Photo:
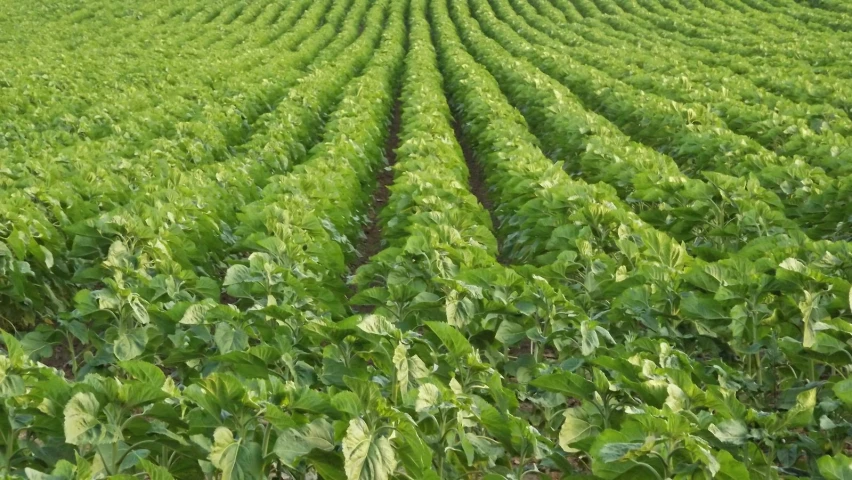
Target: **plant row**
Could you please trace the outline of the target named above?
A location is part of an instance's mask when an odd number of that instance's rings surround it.
[[[727,259],[709,263],[689,256],[684,247],[640,222],[615,221],[631,217],[614,199],[608,209],[572,222],[558,219],[557,212],[570,210],[559,194],[580,203],[580,194],[562,184],[558,195],[538,193],[535,198],[548,199],[554,261],[537,270],[596,322],[580,328],[583,340],[579,359],[576,344],[544,341],[544,350],[556,347],[558,360],[504,370],[519,382],[518,390],[535,405],[531,418],[539,431],[555,432],[559,424],[559,447],[590,459],[592,472],[600,478],[664,478],[678,474],[705,475],[752,475],[770,478],[795,471],[824,472],[845,461],[839,440],[845,427],[835,430],[827,423],[817,426],[818,398],[838,406],[828,416],[843,424],[849,416],[848,406],[843,407],[848,337],[839,330],[820,340],[834,344],[835,361],[826,361],[812,328],[810,311],[799,308],[814,298],[814,286],[823,292],[840,291],[832,300],[820,295],[826,318],[839,327],[849,314],[846,277],[850,256],[845,244],[811,242],[799,235],[767,237]],[[477,99],[496,108],[501,94],[498,85],[479,67],[481,82],[474,83],[471,73],[449,86],[450,94],[470,88],[459,109],[479,152],[494,159],[495,168],[533,170],[515,146],[523,136],[524,120],[503,101],[501,111],[474,110]],[[790,278],[817,267],[828,250],[844,267],[831,273],[832,267],[816,276],[827,282],[820,287]],[[452,3],[456,25],[463,36],[478,28],[467,18],[465,3]],[[455,31],[440,3],[436,8],[435,27]],[[488,44],[481,39],[466,44],[486,64]],[[514,116],[516,130],[509,134],[494,125]],[[774,401],[778,382],[785,384],[789,403]],[[461,43],[443,58],[448,63],[465,56]],[[787,447],[805,453],[805,458],[785,459]],[[737,399],[733,408],[722,408],[714,398]],[[505,70],[520,70],[522,65],[501,59]],[[475,118],[490,119],[477,136]],[[810,382],[820,376],[834,379],[818,386]],[[798,299],[793,310],[781,306],[792,297]],[[473,65],[457,66],[459,72],[477,72]],[[747,434],[728,437],[727,426]],[[551,177],[535,184],[551,186],[558,182]],[[746,301],[726,301],[728,291]],[[587,254],[599,262],[584,268]],[[611,347],[602,331],[612,336],[616,345]],[[716,315],[704,307],[721,307]],[[560,168],[554,176],[569,178]],[[737,375],[737,387],[726,381]],[[643,362],[650,370],[639,374]],[[779,448],[781,438],[790,445]]]
[[[279,109],[260,117],[252,137],[256,143],[246,143],[243,151],[226,151],[221,161],[193,166],[191,154],[210,156],[209,146],[190,135],[167,146],[163,141],[149,150],[137,152],[116,167],[109,168],[100,161],[110,156],[109,149],[99,151],[96,144],[85,144],[71,171],[86,175],[70,175],[60,166],[49,186],[21,185],[7,192],[12,196],[6,203],[4,237],[8,263],[0,277],[0,288],[13,306],[11,312],[22,312],[31,319],[34,314],[64,310],[71,285],[96,282],[99,272],[86,270],[100,262],[118,232],[149,239],[168,231],[195,230],[198,222],[186,217],[188,210],[207,216],[206,228],[220,231],[222,227],[217,217],[224,214],[234,215],[233,203],[228,197],[242,191],[244,195],[256,195],[257,189],[242,180],[248,176],[262,182],[268,176],[263,170],[280,166],[285,160],[277,157],[278,166],[257,161],[258,157],[287,154],[295,162],[304,155],[305,147],[287,143],[287,135],[297,139],[316,133],[310,127],[322,119],[314,111],[304,128],[287,132],[274,143],[276,130],[294,120],[290,115],[306,110],[304,96],[319,95],[327,107],[337,96],[330,84],[320,84],[333,90],[325,94],[308,84],[293,90],[281,89],[291,99],[279,105]],[[328,23],[307,38],[305,47],[284,57],[290,61],[289,68],[280,73],[292,81],[306,74],[304,70],[321,50],[340,52],[356,37],[367,2],[360,1],[337,35],[337,29],[344,18],[348,2],[339,2]],[[212,236],[204,234],[188,242],[183,249],[190,258],[196,249],[194,242],[223,242],[222,233]],[[234,192],[223,192],[220,188],[233,183],[239,186]],[[160,206],[164,202],[175,202],[168,213]],[[212,190],[205,196],[198,194],[205,184]],[[21,180],[31,183],[36,177],[28,175]],[[192,195],[177,194],[181,191],[196,192]],[[245,95],[245,101],[253,101],[252,95]],[[201,122],[205,129],[216,128]]]
[[[766,189],[778,196],[784,204],[782,212],[815,238],[845,238],[842,232],[848,213],[844,192],[848,189],[848,178],[832,179],[821,169],[812,167],[801,159],[776,156],[752,140],[732,132],[707,108],[699,104],[683,105],[637,90],[594,69],[576,62],[572,57],[546,46],[533,46],[512,29],[518,29],[532,36],[543,35],[517,17],[511,28],[497,20],[482,24],[513,53],[531,60],[546,73],[567,86],[586,103],[621,128],[634,139],[642,142],[674,158],[684,173],[693,177],[707,170],[734,176],[752,175]]]

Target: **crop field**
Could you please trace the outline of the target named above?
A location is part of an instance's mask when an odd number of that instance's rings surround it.
[[[852,479],[852,2],[832,0],[0,0],[0,478],[38,480],[269,480]]]

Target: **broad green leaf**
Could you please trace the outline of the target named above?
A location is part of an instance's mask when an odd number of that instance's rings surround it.
[[[238,264],[230,267],[227,271],[223,282],[223,286],[228,286],[246,282],[253,281],[253,277],[250,268],[244,265]]]
[[[143,361],[131,360],[132,361],[119,362],[119,366],[132,376],[138,380],[156,385],[157,387],[161,386],[165,380],[165,375],[160,368],[155,365]]]
[[[426,324],[439,338],[444,345],[455,359],[462,359],[473,351],[472,347],[466,338],[454,327],[446,323],[438,322],[426,322]],[[457,363],[453,362],[454,366]]]
[[[600,460],[606,463],[616,462],[622,459],[631,452],[643,448],[643,443],[608,443],[601,447],[598,456]]]
[[[728,314],[720,303],[715,300],[694,295],[684,297],[681,301],[681,308],[683,312],[688,314],[692,317],[708,320],[728,319]]]
[[[560,430],[559,437],[559,446],[567,452],[576,452],[579,450],[573,449],[570,445],[591,436],[595,428],[592,424],[581,418],[577,408],[572,408],[565,411],[565,420]]]
[[[44,258],[43,260],[45,265],[48,269],[52,269],[54,265],[54,257],[51,251],[43,246],[39,246]]]
[[[216,325],[216,331],[214,337],[214,342],[221,353],[228,353],[234,351],[244,351],[248,346],[248,337],[246,333],[239,329],[234,329],[229,323],[221,322]]]
[[[748,437],[748,430],[745,424],[737,420],[728,420],[715,424],[711,424],[708,428],[711,433],[722,442],[735,445],[743,445],[746,441]]]
[[[63,476],[51,474],[43,473],[28,467],[23,470],[27,480],[70,480],[74,479],[73,474],[70,476]]]
[[[395,367],[396,377],[401,393],[405,394],[412,382],[426,377],[431,373],[423,361],[416,355],[408,356],[408,349],[401,341],[394,351],[393,361]]]
[[[134,295],[130,299],[129,303],[133,312],[133,314],[137,321],[143,325],[147,325],[150,321],[150,318],[146,307],[143,302],[138,296]]]
[[[210,460],[213,465],[222,472],[222,480],[251,480],[262,478],[262,455],[260,445],[254,442],[249,442],[244,439],[237,440],[229,429],[224,427],[218,427],[214,433],[214,440],[210,455]]]
[[[530,382],[532,386],[553,392],[561,393],[568,396],[585,399],[591,397],[595,391],[595,387],[593,383],[577,374],[565,371],[561,371],[556,373],[539,376]]]
[[[810,425],[813,421],[813,415],[816,404],[817,393],[816,388],[812,388],[796,395],[796,403],[787,413],[785,417],[785,422],[788,427],[805,427]]]
[[[407,350],[406,346],[401,341],[394,350],[393,359],[395,370],[395,376],[399,392],[403,395],[407,394],[409,383],[409,372]]]
[[[425,383],[418,388],[418,395],[415,404],[415,410],[418,412],[426,411],[437,405],[441,402],[441,393],[439,388],[433,384]]]
[[[180,321],[181,324],[190,325],[198,325],[204,323],[206,313],[212,309],[214,305],[209,302],[206,301],[190,305],[185,311]]]
[[[145,459],[139,459],[139,464],[142,468],[147,474],[150,480],[174,480],[174,478],[169,472],[166,468],[162,467],[151,462]]]
[[[516,344],[526,338],[526,329],[521,325],[507,320],[503,320],[497,330],[495,336],[496,340],[497,340],[504,345],[511,346]]]
[[[833,391],[836,397],[848,405],[852,405],[852,378],[848,378],[837,383],[833,387]]]
[[[795,258],[787,258],[779,264],[779,267],[783,269],[803,274],[807,274],[807,267],[799,260]]]
[[[39,331],[28,332],[21,340],[20,344],[26,355],[35,360],[50,357],[53,353],[53,348],[52,344],[45,340],[45,336]]]
[[[389,320],[381,315],[371,314],[364,317],[358,325],[358,328],[365,332],[372,334],[383,336],[388,336],[394,334],[397,330],[396,326]]]
[[[9,361],[8,357],[0,357],[0,398],[11,398],[20,396],[25,394],[26,390],[26,386],[23,379],[20,375],[14,374],[9,372]]]
[[[336,393],[331,399],[331,403],[335,408],[341,412],[347,413],[352,417],[356,417],[360,416],[364,413],[360,399],[357,394],[351,391],[345,391],[347,390]]]
[[[821,319],[813,317],[819,310],[818,305],[820,296],[817,292],[816,296],[807,291],[804,291],[805,299],[798,304],[802,314],[803,330],[802,346],[809,349],[815,346],[816,342],[816,333],[815,324]]]
[[[667,387],[667,396],[665,404],[672,412],[677,413],[687,408],[689,401],[688,397],[681,388],[671,382]]]
[[[458,291],[451,291],[446,300],[445,312],[447,319],[447,323],[458,328],[462,328],[468,324],[474,313],[475,307],[473,302],[468,298],[459,298]]]
[[[281,432],[274,447],[274,452],[284,464],[292,468],[296,466],[298,460],[315,449],[330,451],[335,448],[334,429],[331,423],[321,418],[314,421],[298,429],[292,428]]]
[[[64,424],[65,442],[78,446],[87,445],[99,445],[117,442],[121,439],[120,432],[101,423],[97,416],[101,407],[94,394],[86,392],[79,392],[72,397],[64,408]]]
[[[137,328],[119,335],[113,346],[113,351],[116,358],[121,361],[131,360],[141,355],[144,351],[148,341],[147,332],[141,328]]]
[[[583,356],[589,356],[593,354],[600,345],[600,342],[596,331],[588,320],[581,323],[581,352]]]
[[[837,454],[832,457],[827,455],[818,459],[817,463],[820,473],[827,480],[852,480],[852,458],[846,456],[842,454]]]
[[[119,395],[125,407],[132,408],[155,402],[159,400],[167,398],[168,394],[161,388],[163,384],[154,384],[136,381],[122,385],[119,390]]]
[[[388,480],[395,470],[397,463],[396,455],[390,442],[387,437],[379,435],[371,431],[368,425],[361,418],[351,419],[343,441],[344,462],[346,475],[348,480]]]
[[[741,480],[749,478],[748,470],[744,464],[734,458],[732,454],[725,450],[720,450],[716,452],[716,457],[719,463],[720,469],[716,477],[725,480]]]
[[[432,480],[439,479],[432,465],[433,456],[432,451],[428,444],[420,437],[416,423],[409,416],[404,416],[402,420],[397,426],[396,431],[399,435],[394,438],[394,445],[398,446],[397,455],[400,463],[412,478],[420,478]]]

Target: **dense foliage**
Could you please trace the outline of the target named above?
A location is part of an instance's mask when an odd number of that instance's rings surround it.
[[[0,267],[0,477],[36,480],[107,479],[428,479],[852,479],[852,90],[852,7],[839,0],[200,0],[90,2],[0,2]]]

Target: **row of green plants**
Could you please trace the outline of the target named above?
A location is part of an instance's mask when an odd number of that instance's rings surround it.
[[[717,34],[712,45],[700,44],[692,37],[676,29],[684,23],[682,18],[669,14],[670,20],[666,23],[660,22],[658,14],[649,12],[643,8],[646,0],[641,4],[624,0],[598,0],[603,4],[612,4],[613,8],[622,8],[630,15],[612,15],[601,18],[620,30],[645,38],[650,35],[654,42],[661,42],[679,48],[689,47],[693,57],[708,65],[717,66],[724,66],[740,74],[747,74],[756,85],[795,101],[814,104],[829,104],[841,109],[849,115],[848,90],[844,79],[821,75],[814,72],[812,68],[792,65],[780,68],[777,63],[754,66],[757,56],[745,56],[730,52],[735,50],[735,42],[723,39]],[[661,28],[667,24],[670,29]]]
[[[726,259],[709,263],[689,256],[685,247],[648,227],[632,235],[626,224],[610,223],[596,231],[589,217],[572,228],[556,227],[550,248],[563,250],[553,263],[538,271],[546,277],[614,339],[613,348],[601,337],[582,353],[584,361],[594,366],[532,380],[529,384],[567,395],[568,405],[580,403],[565,413],[559,437],[563,450],[580,452],[592,460],[591,470],[598,478],[667,478],[745,476],[774,479],[784,475],[831,476],[849,463],[842,453],[846,427],[833,428],[850,418],[844,394],[849,336],[842,332],[850,314],[848,275],[850,253],[845,243],[812,242],[794,233],[764,237]],[[523,63],[495,53],[500,47],[475,34],[479,27],[471,17],[464,2],[454,2],[451,8],[458,32],[468,40],[464,45],[494,73],[510,96],[522,88],[511,73],[523,71]],[[663,389],[655,401],[650,392],[638,393],[628,386],[642,377],[630,375],[626,351],[639,345],[655,345],[663,366],[669,349],[677,351],[673,377],[659,374],[657,388]],[[823,310],[839,329],[823,340],[834,345],[835,362],[825,362],[824,348],[809,331],[813,312],[805,306],[814,298],[814,287],[833,297],[834,308]],[[821,263],[827,248],[847,267],[817,275],[826,283],[819,287],[811,282],[788,284],[790,272],[804,272]],[[613,280],[604,283],[602,274],[582,270],[581,257],[598,251],[600,273],[611,264]],[[589,277],[614,290],[589,302]],[[590,246],[570,234],[582,231],[583,225],[599,234]],[[482,146],[483,152],[508,152],[515,166],[520,156],[513,149]],[[577,280],[565,274],[564,259],[574,258]],[[478,118],[506,118],[510,112],[501,113],[476,111]],[[733,425],[746,435],[734,440],[723,431]],[[721,406],[713,397],[734,401],[733,409]],[[727,291],[747,301],[727,303]],[[727,376],[734,372],[738,378],[733,392]],[[549,89],[543,80],[526,88]],[[721,308],[715,315],[704,309],[712,304]],[[632,251],[636,257],[628,264],[621,259]],[[820,402],[828,402],[831,413],[820,411]],[[643,285],[651,279],[665,278],[661,284]],[[788,458],[787,447],[797,451],[797,459]],[[793,299],[796,306],[791,310],[781,305]],[[462,57],[460,47],[447,57]],[[609,407],[623,414],[610,418]],[[519,135],[502,135],[516,143]],[[576,350],[565,355],[576,362]],[[627,251],[624,246],[632,240],[637,243]],[[471,112],[471,106],[466,103],[460,111]],[[823,414],[833,422],[819,422]],[[774,420],[763,424],[757,417]],[[488,92],[478,84],[478,92]]]
[[[33,144],[30,149],[53,147],[52,142],[68,146],[83,139],[96,139],[116,134],[115,129],[123,127],[123,131],[135,131],[125,123],[134,122],[138,114],[150,115],[165,94],[178,98],[163,107],[176,112],[191,105],[173,103],[194,89],[199,96],[209,95],[213,76],[233,75],[233,70],[221,67],[225,60],[244,70],[259,62],[257,52],[246,49],[227,50],[209,48],[188,35],[204,33],[212,39],[226,36],[224,26],[216,23],[197,28],[186,28],[184,22],[172,21],[160,26],[156,12],[139,11],[139,19],[128,14],[127,7],[95,5],[98,15],[90,21],[68,24],[61,22],[31,25],[25,24],[43,35],[42,41],[30,42],[29,36],[19,36],[16,40],[31,50],[38,61],[26,62],[17,61],[9,70],[5,79],[11,91],[10,101],[3,107],[15,112],[15,124],[10,124],[7,141],[16,140],[10,132],[16,132],[33,142],[44,136],[43,142]],[[306,6],[295,2],[279,20],[288,31]],[[131,79],[144,84],[146,88],[128,89],[124,83]],[[106,57],[111,63],[112,69],[96,68]],[[75,63],[65,64],[69,50],[75,52]],[[185,112],[177,116],[170,123],[193,116]],[[250,24],[240,31],[257,32],[261,30]],[[177,80],[187,86],[186,90],[175,90]],[[168,71],[171,75],[152,74],[157,68]],[[103,29],[104,34],[92,36],[86,32]],[[41,80],[35,85],[22,80]],[[186,72],[207,74],[182,76]],[[251,58],[251,64],[245,60],[248,53]]]
[[[220,26],[230,34],[187,33],[186,41],[224,48],[243,36],[235,25],[244,15],[269,27],[284,13],[300,11],[282,40],[303,37],[279,54],[282,95],[225,157],[194,164],[175,158],[140,160],[139,168],[159,173],[134,177],[141,188],[107,208],[98,206],[62,231],[72,243],[61,260],[73,259],[73,278],[59,278],[74,302],[29,333],[0,335],[6,354],[0,357],[0,474],[36,480],[84,478],[211,478],[435,479],[624,478],[846,478],[852,465],[844,450],[852,420],[849,368],[852,256],[847,242],[813,241],[802,233],[813,225],[801,215],[788,220],[790,191],[760,187],[771,177],[739,178],[738,161],[705,159],[713,173],[632,140],[669,142],[630,125],[638,112],[673,136],[690,134],[688,108],[668,110],[633,93],[633,88],[589,67],[575,44],[546,38],[521,0],[334,1],[256,7],[228,2],[178,4],[157,15],[158,21]],[[379,215],[384,249],[359,268],[369,210],[382,168],[394,171],[387,204]],[[12,270],[46,252],[13,243],[0,256]],[[700,139],[731,135],[709,110],[699,110],[701,120],[716,127]],[[399,142],[392,167],[382,157],[398,125]],[[68,14],[82,21],[99,21],[89,7]],[[595,5],[574,0],[577,14]],[[780,175],[792,166],[776,156]]]
[[[344,377],[354,386],[344,393],[332,385],[340,371],[322,364],[324,345],[345,345],[346,325],[331,321],[345,318],[340,291],[348,246],[360,230],[357,224],[375,181],[373,171],[380,166],[395,89],[405,45],[405,5],[401,2],[376,2],[364,32],[338,59],[316,70],[315,84],[346,84],[337,95],[342,98],[322,130],[322,140],[309,150],[305,161],[288,174],[272,176],[256,202],[243,208],[239,232],[242,252],[219,282],[188,288],[178,276],[162,274],[143,284],[146,268],[118,242],[112,245],[106,265],[112,272],[103,289],[78,293],[75,308],[59,332],[77,336],[67,348],[82,348],[72,360],[74,381],[65,380],[57,371],[33,360],[47,361],[56,346],[49,329],[39,329],[17,340],[6,334],[8,395],[16,404],[4,416],[5,473],[30,478],[224,478],[256,479],[273,473],[280,478],[302,477],[307,466],[327,478],[388,478],[376,461],[383,458],[391,431],[369,429],[358,413],[382,411],[368,379]],[[37,352],[31,348],[35,339],[45,340]]]
[[[281,63],[276,66],[281,83],[257,81],[234,98],[236,104],[210,98],[215,109],[202,108],[211,117],[177,124],[187,127],[185,132],[173,138],[154,134],[148,145],[139,145],[130,149],[122,141],[86,142],[80,145],[70,162],[54,162],[53,171],[40,177],[22,173],[18,182],[5,191],[11,198],[7,199],[2,244],[6,253],[0,281],[1,290],[12,308],[3,314],[8,320],[13,314],[25,314],[24,322],[10,322],[17,325],[34,322],[36,316],[66,310],[70,287],[98,280],[98,273],[86,270],[97,265],[114,237],[123,229],[150,238],[159,230],[182,229],[187,220],[176,211],[166,212],[157,206],[175,196],[175,190],[221,186],[247,175],[262,181],[267,177],[263,170],[279,166],[256,161],[258,157],[287,154],[295,162],[304,155],[305,147],[288,147],[284,137],[272,143],[276,130],[289,125],[292,108],[304,109],[302,97],[315,94],[311,84],[293,90],[285,88],[307,74],[306,69],[315,59],[328,64],[328,58],[316,59],[319,52],[339,53],[357,37],[368,2],[358,1],[347,16],[350,2],[342,1],[328,12],[327,23],[317,30],[317,26],[330,2],[316,2],[305,28],[297,25],[287,37],[297,39],[303,45],[296,52],[278,54]],[[215,189],[212,198],[221,198],[226,202],[209,214],[215,216],[228,211],[235,213],[227,196],[236,194]],[[197,195],[182,198],[194,210],[211,210],[210,202],[196,202]],[[314,117],[300,132],[284,132],[284,136],[312,135],[316,132],[309,127],[322,119]],[[236,129],[244,132],[225,141],[222,132]],[[28,172],[37,163],[30,157],[20,165]],[[333,92],[320,94],[328,105],[337,95]],[[257,189],[244,184],[239,187],[250,195],[256,194]],[[208,221],[208,229],[222,230],[217,221]],[[165,221],[158,225],[145,220],[148,216]],[[248,125],[244,112],[251,113],[252,124]],[[270,112],[269,102],[282,108]],[[128,150],[127,157],[112,157]],[[211,142],[208,133],[222,141]],[[110,167],[107,157],[118,165]],[[281,102],[289,94],[289,102]],[[211,241],[209,235],[200,238]]]
[[[849,11],[844,12],[840,10],[830,13],[814,8],[807,7],[790,0],[773,0],[769,1],[759,0],[743,0],[747,5],[757,10],[771,14],[771,16],[783,18],[787,16],[791,17],[797,21],[805,24],[810,28],[825,31],[848,32],[852,29],[852,17],[848,16]]]
[[[530,25],[545,34],[527,34],[530,40],[564,52],[636,88],[685,104],[699,103],[706,106],[734,132],[751,137],[765,147],[781,155],[801,155],[809,163],[822,168],[832,176],[848,175],[852,149],[848,137],[852,132],[852,123],[844,113],[831,106],[799,104],[767,92],[729,70],[709,67],[679,52],[652,44],[638,46],[607,35],[607,25],[599,22],[593,26],[569,22],[564,16],[561,24],[554,22],[550,18],[559,18],[561,12],[545,0],[517,1],[511,3]],[[541,10],[543,15],[538,14],[533,6]]]
[[[830,13],[841,13],[847,15],[852,15],[852,7],[844,3],[837,0],[816,0],[818,1],[808,2],[810,6],[824,10]]]
[[[711,259],[723,258],[745,246],[753,240],[777,233],[797,230],[796,225],[784,216],[782,203],[776,196],[747,179],[718,173],[691,178],[684,175],[673,159],[627,137],[605,118],[587,110],[581,101],[568,89],[527,63],[514,59],[493,40],[471,29],[463,28],[471,51],[476,51],[480,62],[486,65],[501,83],[509,100],[523,112],[533,133],[539,138],[544,152],[552,159],[565,161],[564,168],[570,173],[591,182],[603,182],[616,188],[620,197],[647,221],[685,243],[691,253]],[[509,26],[500,24],[485,2],[473,2],[478,18],[497,36],[510,37]],[[588,82],[590,91],[603,88],[592,79]]]
[[[533,61],[543,71],[564,84],[584,100],[586,106],[597,111],[621,128],[634,139],[674,158],[684,173],[694,177],[706,171],[754,179],[777,197],[768,201],[785,207],[776,209],[796,223],[814,238],[834,238],[845,240],[845,224],[849,210],[846,200],[849,182],[845,177],[837,179],[830,177],[821,169],[812,167],[801,159],[777,156],[754,141],[731,132],[721,120],[701,104],[680,104],[634,88],[575,61],[572,56],[547,46],[532,46],[522,35],[509,31],[516,30],[541,40],[544,35],[527,25],[520,17],[514,16],[511,25],[495,22],[483,23],[493,36],[508,39],[503,43],[512,53]],[[767,230],[774,228],[768,223]]]
[[[818,25],[803,29],[801,23],[784,16],[769,16],[740,2],[711,1],[706,5],[694,5],[690,8],[670,0],[642,1],[637,2],[650,14],[645,17],[667,31],[674,28],[665,21],[673,17],[681,17],[685,23],[675,28],[689,37],[698,45],[712,47],[720,45],[713,36],[711,32],[735,34],[742,40],[734,46],[730,53],[756,58],[757,65],[769,64],[768,59],[773,58],[809,68],[843,62],[842,57],[830,52],[820,54],[816,42],[816,37],[840,48],[848,44],[849,39],[833,31],[821,32]],[[760,39],[772,34],[778,40],[762,45]],[[719,15],[728,15],[729,22],[720,21]]]

